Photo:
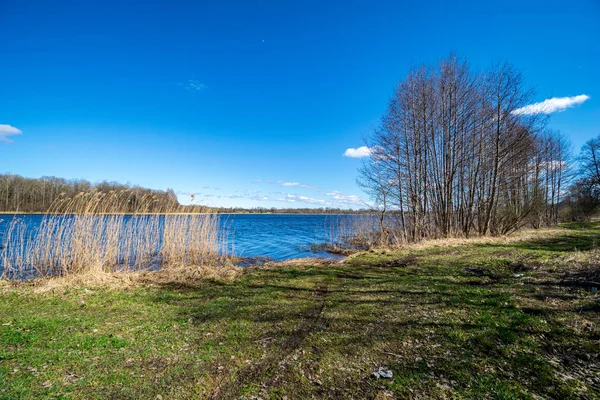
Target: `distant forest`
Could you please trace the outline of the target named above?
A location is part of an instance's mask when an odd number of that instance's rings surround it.
[[[274,208],[209,207],[200,205],[180,205],[173,189],[161,190],[156,190],[114,182],[103,182],[94,184],[85,180],[70,180],[49,176],[38,178],[27,178],[13,174],[0,174],[0,212],[33,213],[43,213],[57,209],[61,200],[74,198],[78,195],[94,191],[105,193],[121,193],[120,209],[114,211],[124,213],[147,212],[151,213],[178,212],[249,213],[326,214],[348,214],[370,212],[366,210],[347,210],[336,208],[286,208],[282,209]]]
[[[137,207],[137,199],[144,197],[153,197],[155,207],[146,212],[157,212],[162,209],[173,209],[179,205],[175,192],[170,189],[163,191],[150,189],[113,182],[104,182],[93,184],[85,180],[69,180],[50,176],[34,179],[12,174],[0,174],[0,212],[44,213],[54,208],[61,199],[73,198],[79,194],[89,192],[94,190],[105,193],[114,192],[120,192],[127,193],[127,199],[123,203],[122,209],[117,211],[126,213],[139,211]]]

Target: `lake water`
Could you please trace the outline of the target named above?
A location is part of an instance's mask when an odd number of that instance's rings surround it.
[[[330,243],[332,239],[337,240],[335,231],[332,227],[339,227],[341,222],[347,222],[360,216],[344,215],[270,214],[219,214],[219,224],[227,233],[227,248],[233,248],[236,256],[243,257],[267,257],[279,261],[297,258],[310,257],[323,257],[339,259],[341,257],[322,251],[311,251],[311,245],[323,243]],[[7,226],[13,218],[17,218],[26,223],[29,229],[33,229],[41,223],[43,215],[0,215],[0,244],[3,243],[3,236]]]

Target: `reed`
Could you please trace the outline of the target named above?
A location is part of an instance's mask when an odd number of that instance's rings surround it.
[[[377,216],[373,214],[363,214],[359,215],[336,215],[325,220],[325,231],[329,233],[328,241],[311,245],[310,248],[314,251],[324,251],[335,254],[347,255],[360,250],[366,250],[379,245],[382,237],[378,223]]]
[[[316,251],[326,251],[330,253],[348,255],[359,251],[377,248],[382,249],[402,248],[411,243],[403,233],[400,215],[396,214],[371,213],[373,214],[348,215],[339,215],[326,220],[326,229],[329,233],[329,242],[319,243],[310,247]]]
[[[30,228],[22,219],[16,218],[9,224],[4,233],[0,252],[4,279],[25,279],[34,277],[65,276],[89,273],[140,270],[139,269],[186,267],[195,265],[214,266],[221,265],[229,259],[221,244],[227,239],[219,227],[218,216],[207,213],[186,214],[181,207],[172,207],[157,213],[148,213],[156,208],[157,199],[153,196],[136,197],[132,191],[124,191],[104,193],[93,191],[79,194],[72,198],[60,198],[35,229]],[[133,214],[123,214],[116,210],[131,209]]]

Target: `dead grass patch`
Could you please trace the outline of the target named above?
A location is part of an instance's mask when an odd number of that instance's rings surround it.
[[[117,290],[145,286],[152,286],[197,287],[202,286],[203,282],[210,281],[232,282],[243,273],[243,268],[231,265],[222,266],[182,266],[152,271],[104,272],[100,271],[59,277],[52,277],[40,278],[22,282],[0,280],[0,291],[5,292],[15,289],[32,288],[34,293],[39,294],[49,293],[66,289],[97,288],[112,290]]]
[[[406,244],[400,247],[403,249],[418,250],[424,250],[433,247],[453,247],[476,244],[509,244],[517,242],[526,242],[536,240],[552,239],[570,233],[569,229],[556,227],[558,228],[551,228],[534,230],[534,229],[523,230],[510,235],[498,236],[486,236],[467,238],[448,238],[424,240],[417,243]]]
[[[169,285],[186,287],[201,286],[203,282],[208,280],[226,282],[232,282],[241,275],[245,270],[241,267],[230,265],[217,266],[219,267],[207,266],[184,266],[168,268],[155,271],[140,272],[136,274],[136,282],[139,284],[162,285]]]

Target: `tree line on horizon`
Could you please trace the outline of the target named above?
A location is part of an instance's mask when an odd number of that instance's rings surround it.
[[[252,208],[238,207],[212,207],[201,205],[181,205],[178,200],[176,194],[171,188],[164,191],[151,189],[114,182],[104,182],[93,184],[89,181],[76,179],[70,180],[49,176],[38,178],[26,178],[18,175],[6,173],[0,175],[0,212],[33,213],[45,213],[51,211],[61,210],[59,202],[69,199],[73,199],[82,194],[92,192],[119,194],[118,201],[113,201],[112,211],[120,213],[138,213],[142,212],[153,213],[176,212],[199,213],[207,212],[214,213],[248,213],[265,214],[272,213],[295,214],[355,214],[369,212],[369,210],[352,210],[336,208],[274,208],[256,207]]]
[[[6,173],[0,175],[0,211],[5,212],[30,213],[43,213],[60,209],[60,200],[73,199],[82,194],[94,191],[101,193],[120,193],[122,200],[117,203],[113,211],[122,213],[147,212],[159,212],[163,210],[171,210],[176,209],[180,206],[175,193],[171,188],[164,191],[106,181],[94,184],[86,180],[78,179],[69,180],[52,176],[45,176],[41,178],[26,178],[18,175]]]
[[[531,103],[533,92],[526,87],[521,74],[510,63],[498,64],[483,72],[473,72],[466,60],[451,55],[434,66],[422,65],[411,69],[406,77],[397,87],[379,126],[365,139],[371,154],[359,170],[358,184],[379,204],[381,240],[401,242],[458,235],[464,236],[509,233],[527,225],[534,227],[557,224],[561,219],[582,219],[597,210],[600,179],[597,161],[591,161],[587,172],[596,171],[596,177],[574,170],[570,144],[564,135],[546,128],[546,118],[541,115],[530,115],[524,107]],[[599,139],[587,143],[588,160],[599,154]],[[386,214],[396,215],[392,223]]]

